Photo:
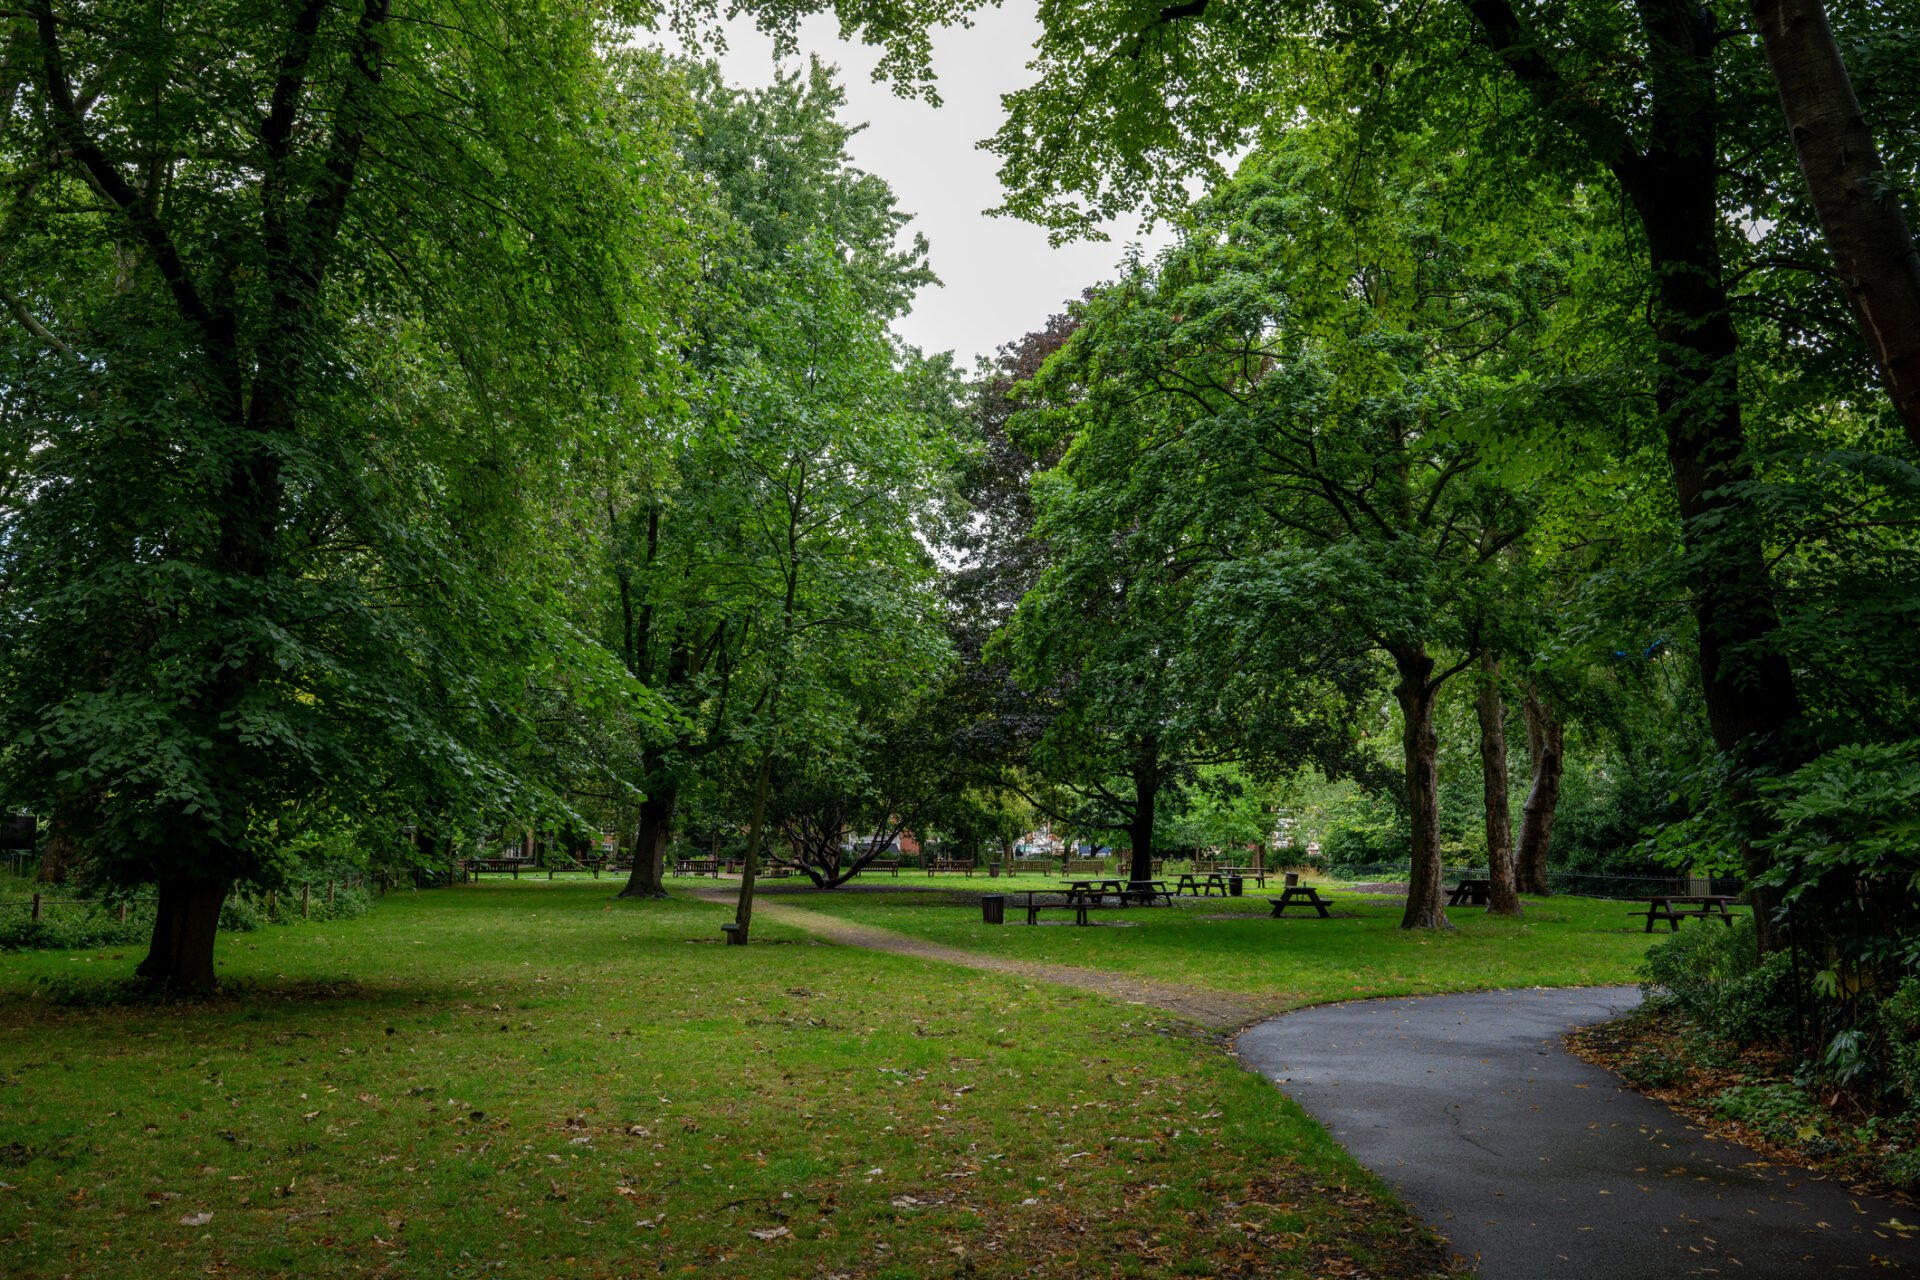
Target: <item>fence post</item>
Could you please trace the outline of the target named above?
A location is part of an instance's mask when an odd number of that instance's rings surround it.
[[[128,905],[124,900],[119,904],[118,913],[118,922],[123,925],[127,923],[128,915]]]
[[[302,909],[303,919],[310,919],[310,882],[303,882],[302,899]]]
[[[38,922],[42,919],[42,895],[38,892],[31,894],[31,920]]]
[[[328,885],[328,904],[330,908],[334,905],[335,899],[336,882],[330,878]]]

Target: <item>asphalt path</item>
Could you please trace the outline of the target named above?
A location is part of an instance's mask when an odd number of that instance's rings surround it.
[[[1602,1280],[1689,1276],[1808,1277],[1872,1267],[1920,1274],[1920,1210],[1864,1195],[1801,1169],[1776,1166],[1747,1148],[1711,1137],[1666,1106],[1622,1087],[1616,1076],[1563,1051],[1562,1032],[1629,1012],[1640,998],[1633,987],[1511,991],[1353,1002],[1285,1014],[1252,1027],[1237,1039],[1238,1054],[1324,1124],[1348,1150],[1382,1177],[1483,1276],[1517,1280],[1556,1277]]]

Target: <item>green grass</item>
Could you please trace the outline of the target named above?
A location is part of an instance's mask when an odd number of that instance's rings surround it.
[[[1351,1265],[1380,1276],[1425,1271],[1439,1256],[1392,1199],[1289,1102],[1178,1020],[1073,991],[896,956],[824,946],[766,920],[748,950],[717,945],[724,908],[688,901],[614,902],[614,882],[491,879],[479,886],[388,896],[370,917],[221,936],[217,956],[230,993],[198,1004],[119,1003],[137,948],[0,955],[0,1246],[7,1276],[627,1276],[643,1270],[740,1276],[1119,1275],[1319,1275]],[[1109,935],[1163,952],[1150,930],[1082,930],[1105,956]],[[1203,942],[1259,926],[1167,925]],[[1005,948],[1020,925],[980,943]]]
[[[1268,901],[1249,885],[1247,898],[1177,899],[1174,909],[1104,911],[1093,917],[1107,927],[1076,927],[1059,912],[1041,918],[1052,923],[1029,927],[1011,904],[1004,927],[982,925],[979,911],[939,905],[913,893],[797,895],[776,900],[960,948],[1023,960],[1109,969],[1170,983],[1267,996],[1286,1003],[1309,1004],[1353,998],[1533,986],[1594,985],[1637,982],[1635,968],[1651,936],[1634,927],[1626,903],[1576,898],[1529,899],[1519,920],[1490,916],[1483,909],[1453,908],[1448,913],[1455,930],[1439,933],[1401,931],[1401,908],[1366,904],[1381,895],[1331,888],[1335,916],[1325,919],[1290,906],[1286,919],[1270,919]]]

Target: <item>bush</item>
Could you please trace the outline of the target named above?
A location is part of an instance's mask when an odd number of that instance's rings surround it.
[[[1886,1063],[1887,1083],[1890,1090],[1900,1095],[1909,1111],[1920,1118],[1920,976],[1907,978],[1892,995],[1882,1001],[1878,1013],[1880,1027],[1887,1045]],[[1915,1175],[1920,1179],[1920,1166],[1916,1166]]]
[[[1642,962],[1642,989],[1650,1002],[1670,1005],[1710,1034],[1737,1044],[1782,1037],[1791,1033],[1794,1002],[1791,956],[1781,951],[1759,960],[1751,921],[1743,919],[1730,928],[1709,928],[1706,921],[1650,947]]]
[[[0,950],[75,949],[115,946],[141,945],[149,940],[152,930],[152,912],[130,913],[126,924],[118,922],[117,913],[104,909],[82,911],[70,909],[50,911],[40,921],[34,921],[26,910],[9,910],[0,921]]]

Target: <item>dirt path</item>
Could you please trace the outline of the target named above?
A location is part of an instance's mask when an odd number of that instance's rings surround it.
[[[1120,1002],[1150,1006],[1184,1017],[1212,1031],[1235,1030],[1281,1011],[1280,1001],[1224,992],[1208,991],[1148,981],[1112,971],[1013,960],[950,947],[879,928],[853,923],[816,910],[782,905],[762,899],[755,903],[755,915],[810,932],[830,942],[948,963],[979,970],[1006,973],[1089,991]],[[732,904],[735,895],[722,891],[695,889],[690,894],[707,902]]]

